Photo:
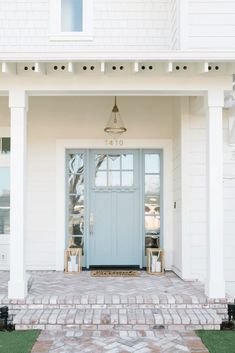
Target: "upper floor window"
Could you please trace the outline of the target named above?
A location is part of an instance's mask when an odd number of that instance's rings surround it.
[[[81,0],[61,0],[61,28],[62,32],[82,32],[83,30],[83,1]]]
[[[51,4],[50,18],[51,24],[51,40],[92,40],[92,0],[50,0]]]

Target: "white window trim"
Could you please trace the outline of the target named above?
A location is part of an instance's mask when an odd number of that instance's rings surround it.
[[[93,0],[83,0],[83,32],[61,32],[61,0],[50,0],[50,40],[55,41],[89,41],[93,40]]]

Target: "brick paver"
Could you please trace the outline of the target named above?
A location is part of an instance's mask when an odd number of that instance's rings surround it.
[[[89,331],[71,330],[69,331],[44,331],[42,332],[32,350],[32,353],[97,353],[101,352],[106,353],[127,353],[131,352],[146,353],[199,353],[208,353],[208,351],[194,332],[180,332],[174,331],[170,332],[166,330],[136,331]]]
[[[6,271],[0,271],[0,305],[8,305],[11,312],[16,314],[15,319],[16,327],[20,329],[38,328],[44,330],[33,348],[33,353],[90,353],[106,352],[111,353],[123,353],[132,352],[145,353],[149,352],[158,353],[203,353],[208,352],[192,330],[205,328],[212,329],[219,329],[219,323],[226,314],[226,305],[230,298],[222,299],[209,299],[205,296],[203,283],[197,282],[185,282],[171,272],[167,273],[163,276],[152,276],[143,271],[139,277],[127,278],[105,278],[91,277],[89,271],[84,271],[78,275],[68,275],[62,272],[46,271],[36,271],[30,272],[31,277],[28,295],[25,300],[7,300],[7,282],[10,274]]]

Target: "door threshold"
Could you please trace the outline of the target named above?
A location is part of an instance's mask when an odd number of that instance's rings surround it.
[[[140,266],[138,265],[97,265],[93,266],[90,266],[89,270],[100,270],[98,269],[105,270],[119,270],[117,269],[124,270],[141,270]]]

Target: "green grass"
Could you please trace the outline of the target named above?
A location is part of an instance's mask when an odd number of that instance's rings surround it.
[[[29,330],[27,331],[20,331],[4,332],[0,332],[0,353],[29,353],[31,350],[36,340],[40,333],[40,331],[38,330]]]
[[[204,344],[208,349],[210,353],[235,353],[235,331],[209,331],[199,330],[198,332],[197,330],[197,335],[201,338]]]

